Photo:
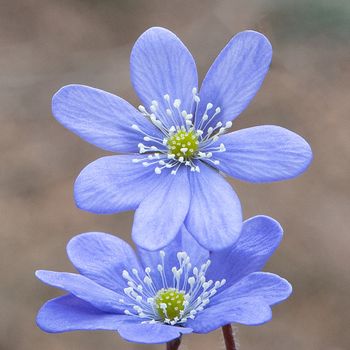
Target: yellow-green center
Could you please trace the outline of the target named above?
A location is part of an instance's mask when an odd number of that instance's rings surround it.
[[[156,307],[159,315],[163,320],[168,319],[172,320],[175,318],[180,316],[180,312],[184,310],[184,303],[185,299],[183,291],[179,291],[174,288],[170,288],[166,289],[163,289],[158,292],[155,301]]]
[[[186,160],[190,158],[198,151],[198,147],[199,143],[198,138],[194,132],[190,131],[180,130],[169,138],[167,143],[170,153],[170,154],[174,154],[176,158],[182,157]]]

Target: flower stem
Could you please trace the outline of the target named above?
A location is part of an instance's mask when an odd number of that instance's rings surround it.
[[[180,337],[175,339],[174,339],[171,341],[167,343],[166,350],[177,350],[179,347],[181,342],[181,338]]]
[[[236,346],[233,332],[232,327],[230,324],[228,324],[224,326],[223,325],[222,330],[223,334],[225,343],[226,350],[237,350],[237,348]]]

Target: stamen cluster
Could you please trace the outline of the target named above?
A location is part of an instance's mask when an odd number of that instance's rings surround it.
[[[201,172],[196,160],[204,160],[215,165],[219,165],[219,160],[215,159],[215,152],[223,152],[226,150],[223,143],[214,147],[213,145],[232,125],[231,121],[225,123],[225,125],[220,121],[213,125],[213,120],[221,111],[220,107],[215,108],[214,112],[211,112],[214,107],[212,103],[208,103],[204,113],[201,117],[199,122],[195,124],[195,119],[199,117],[197,115],[200,98],[197,93],[197,88],[193,88],[192,93],[192,104],[190,112],[181,109],[181,101],[179,98],[172,100],[168,94],[164,95],[164,100],[166,105],[165,112],[160,106],[159,102],[154,100],[148,110],[143,105],[139,106],[140,112],[153,123],[154,126],[163,133],[163,138],[156,137],[149,135],[145,132],[136,124],[132,125],[132,128],[144,135],[143,138],[148,144],[138,143],[139,153],[147,155],[147,157],[140,159],[134,159],[134,163],[141,162],[145,166],[155,165],[155,174],[161,174],[162,170],[166,168],[171,169],[171,174],[175,175],[181,165],[189,166],[191,171]]]
[[[132,269],[131,274],[125,269],[122,274],[128,285],[124,290],[128,300],[122,299],[119,301],[131,307],[135,312],[125,310],[125,314],[141,317],[147,323],[164,323],[172,325],[185,323],[189,318],[194,319],[197,313],[203,310],[210,301],[210,298],[216,294],[218,289],[226,283],[225,278],[220,281],[206,280],[205,275],[210,264],[210,260],[208,260],[198,268],[191,265],[190,258],[186,252],[177,252],[177,258],[179,265],[171,267],[172,280],[169,282],[164,259],[165,255],[165,251],[159,251],[161,263],[157,265],[157,271],[151,271],[151,267],[145,267],[143,279],[137,269]]]

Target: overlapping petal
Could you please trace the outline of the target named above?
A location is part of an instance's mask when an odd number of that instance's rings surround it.
[[[221,137],[219,143],[223,143],[226,147],[226,151],[221,153],[216,153],[215,156],[220,162],[217,168],[233,177],[246,181],[259,183],[277,181],[293,178],[304,172],[309,165],[312,159],[312,152],[308,143],[300,136],[291,131],[281,127],[270,125],[265,125],[244,129],[230,133]]]
[[[250,274],[242,279],[237,283],[228,288],[212,299],[212,304],[225,302],[233,299],[246,298],[250,297],[253,298],[263,298],[268,305],[274,305],[288,298],[292,292],[292,287],[288,281],[275,274],[264,272],[256,272]]]
[[[81,330],[117,330],[120,324],[126,321],[130,322],[131,318],[130,316],[107,313],[95,308],[91,304],[80,299],[72,295],[67,295],[50,300],[45,303],[40,309],[36,320],[39,327],[43,330],[50,333],[57,333]]]
[[[122,313],[125,309],[125,305],[120,303],[119,300],[121,296],[115,292],[107,288],[101,286],[95,282],[79,274],[76,274],[64,272],[59,272],[40,270],[36,272],[36,276],[43,282],[51,286],[59,288],[64,290],[89,303],[100,310],[107,312]]]
[[[238,323],[246,325],[258,325],[271,320],[272,314],[270,306],[288,298],[292,291],[291,285],[284,279],[274,274],[259,272],[250,274],[237,283],[214,296],[209,306],[193,320],[188,321],[188,326],[198,333],[206,333],[226,324],[234,323]]]
[[[202,312],[197,315],[194,320],[188,320],[187,325],[192,328],[195,333],[207,333],[227,324],[236,323],[247,325],[259,325],[269,321],[272,316],[271,308],[269,306],[264,300],[263,298],[251,298],[232,299],[227,299],[224,301],[214,305],[210,305]]]
[[[237,239],[241,230],[242,220],[241,208],[239,200],[232,188],[219,173],[203,164],[200,168],[200,173],[190,173],[190,181],[192,193],[191,198],[191,203],[185,223],[187,229],[203,247],[209,250],[220,250],[232,245]]]
[[[132,210],[136,209],[143,199],[148,195],[159,182],[155,175],[153,167],[145,167],[140,163],[134,163],[133,159],[142,158],[142,156],[122,155],[117,156],[110,156],[101,158],[91,163],[82,170],[75,182],[74,191],[75,200],[78,207],[84,210],[99,214],[110,214],[128,210]]]
[[[150,106],[153,100],[158,101],[161,110],[163,114],[160,118],[164,124],[168,127],[172,125],[171,121],[164,111],[169,108],[167,103],[164,99],[164,94],[169,94],[172,99],[181,99],[181,110],[185,110],[190,113],[192,106],[192,89],[198,85],[198,80],[196,66],[192,55],[177,36],[168,30],[163,28],[155,27],[149,29],[140,36],[133,47],[130,60],[131,70],[131,81],[139,97],[145,106]],[[183,124],[183,119],[179,116],[175,116],[181,125]]]
[[[161,324],[141,324],[139,318],[123,315],[118,315],[104,312],[95,308],[88,303],[71,295],[67,295],[49,301],[43,305],[38,314],[37,319],[37,323],[40,328],[46,332],[55,333],[66,332],[80,330],[103,330],[118,331],[123,338],[129,341],[148,344],[167,342],[184,334],[192,333],[192,329],[183,327],[170,326]]]
[[[144,324],[126,323],[118,327],[119,334],[126,340],[133,342],[146,344],[150,344],[165,343],[170,341],[179,337],[183,334],[187,334],[192,332],[192,329],[187,327],[180,327],[161,324]]]
[[[122,276],[123,269],[129,270],[133,268],[140,269],[140,264],[132,248],[126,242],[115,236],[106,233],[96,232],[91,232],[78,235],[72,238],[67,245],[67,251],[69,258],[75,267],[80,273],[104,287],[122,294],[125,287],[125,281]]]
[[[175,176],[169,172],[162,174],[159,178],[157,187],[149,191],[148,195],[141,203],[135,213],[132,231],[132,236],[135,243],[139,246],[149,250],[157,250],[162,248],[174,239],[185,219],[189,208],[190,198],[190,187],[186,167],[181,167]]]
[[[54,96],[52,102],[52,112],[56,119],[67,128],[79,136],[86,141],[108,151],[121,152],[138,152],[138,144],[143,141],[143,135],[133,129],[131,125],[135,124],[148,134],[154,136],[160,136],[159,132],[145,117],[126,101],[119,97],[104,91],[86,86],[80,85],[69,85],[60,89]]]
[[[212,252],[210,256],[212,263],[209,272],[210,278],[214,280],[220,280],[224,277],[227,281],[225,287],[228,287],[235,283],[245,276],[253,272],[261,270],[280,243],[283,235],[283,229],[277,221],[267,216],[259,215],[246,220],[243,224],[241,233],[239,238],[233,246],[221,251]]]
[[[253,31],[244,31],[234,36],[218,56],[209,70],[202,84],[200,91],[200,96],[201,100],[196,120],[196,125],[198,125],[208,102],[214,103],[214,107],[221,107],[221,113],[211,121],[211,125],[216,125],[217,121],[226,122],[235,119],[247,106],[259,89],[269,68],[272,56],[272,49],[271,45],[266,37],[260,33]]]

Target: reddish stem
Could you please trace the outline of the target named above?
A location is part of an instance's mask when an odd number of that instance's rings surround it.
[[[235,343],[234,336],[232,328],[233,327],[229,324],[226,325],[222,327],[222,329],[223,334],[225,343],[226,350],[237,350],[237,348]]]
[[[166,346],[166,350],[178,350],[179,347],[181,342],[181,338],[180,337],[178,338],[171,340],[173,341],[168,342]]]

